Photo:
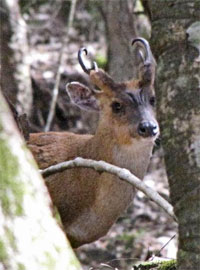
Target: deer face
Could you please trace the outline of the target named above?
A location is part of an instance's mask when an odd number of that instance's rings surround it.
[[[142,39],[138,39],[136,40],[142,42],[148,49],[148,53],[145,61],[143,58],[143,68],[139,80],[134,80],[130,82],[122,83],[115,83],[109,75],[102,70],[98,69],[94,62],[91,70],[86,69],[81,58],[81,53],[86,50],[79,51],[79,61],[85,72],[89,73],[91,81],[100,88],[100,91],[90,89],[83,85],[77,82],[74,82],[67,85],[67,90],[72,102],[83,109],[100,111],[100,127],[106,129],[112,129],[115,137],[122,143],[130,143],[132,138],[155,140],[159,132],[158,124],[156,120],[154,111],[155,101],[154,88],[153,90],[154,73],[153,60],[150,61],[148,42]]]
[[[144,90],[139,88],[140,89],[135,89],[131,91],[129,89],[125,89],[123,92],[118,94],[110,100],[109,109],[110,120],[116,128],[116,130],[127,130],[129,136],[135,138],[149,138],[154,140],[158,134],[158,124],[155,118],[154,107],[155,97]]]

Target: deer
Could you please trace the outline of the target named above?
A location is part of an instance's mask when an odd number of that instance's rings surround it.
[[[65,86],[72,103],[84,110],[99,111],[99,122],[94,135],[87,134],[83,135],[66,132],[44,132],[31,134],[28,144],[41,170],[53,165],[79,157],[96,160],[102,160],[117,166],[127,169],[139,178],[143,179],[149,163],[155,141],[159,134],[159,128],[155,113],[155,102],[154,81],[156,64],[148,42],[143,38],[139,37],[132,40],[132,45],[137,44],[140,48],[139,53],[141,65],[138,78],[125,82],[116,82],[104,71],[98,68],[97,64],[90,59],[92,65],[88,68],[84,59],[88,53],[87,48],[81,48],[78,53],[78,60],[84,72],[89,76],[90,80],[99,90],[89,88],[78,82],[71,82]],[[84,244],[93,242],[105,235],[116,220],[127,208],[134,198],[136,191],[130,184],[122,181],[117,177],[106,172],[99,173],[89,168],[73,168],[47,176],[46,183],[53,203],[57,208],[60,215],[64,230],[73,248],[77,248]]]

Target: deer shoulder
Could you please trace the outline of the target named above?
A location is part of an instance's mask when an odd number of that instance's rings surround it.
[[[90,89],[79,82],[74,82],[67,84],[66,88],[72,103],[84,110],[99,111],[99,122],[95,135],[77,135],[66,132],[53,132],[34,134],[30,135],[29,145],[37,161],[40,168],[45,168],[51,165],[78,157],[88,158],[96,160],[103,160],[115,165],[129,169],[134,174],[142,179],[146,171],[152,151],[155,140],[159,133],[159,129],[154,110],[155,97],[154,86],[155,62],[148,43],[144,38],[136,38],[133,42],[141,45],[140,53],[141,61],[141,68],[139,78],[127,82],[117,83],[106,73],[102,70],[98,68],[95,62],[91,63],[91,68],[87,68],[84,61],[84,56],[88,51],[84,48],[79,50],[78,57],[80,65],[90,78],[91,82],[101,90]],[[91,169],[85,168],[76,168],[53,174],[46,179],[48,188],[53,202],[57,207],[60,214],[64,229],[74,248],[96,240],[105,234],[119,216],[127,207],[132,202],[135,192],[131,185],[124,182],[114,176],[107,173],[100,174]]]

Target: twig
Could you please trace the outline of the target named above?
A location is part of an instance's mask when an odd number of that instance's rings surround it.
[[[170,204],[154,190],[145,184],[128,170],[108,163],[103,161],[97,161],[89,159],[84,159],[79,157],[72,160],[60,163],[56,165],[51,166],[43,170],[41,170],[42,175],[45,177],[55,173],[61,172],[67,169],[79,167],[92,168],[99,172],[107,172],[113,174],[117,176],[121,179],[129,183],[144,193],[152,200],[158,205],[176,221],[176,218],[173,212],[173,208],[171,204]]]
[[[53,118],[55,113],[55,109],[58,96],[58,91],[60,82],[61,74],[61,69],[63,61],[64,51],[65,48],[68,41],[68,36],[72,26],[73,22],[76,4],[77,0],[71,0],[71,5],[69,17],[67,30],[66,32],[66,36],[63,37],[62,47],[60,52],[59,57],[58,63],[59,63],[57,72],[56,77],[55,85],[53,90],[52,99],[49,112],[44,130],[45,132],[49,131],[52,123]]]
[[[176,234],[175,234],[167,241],[168,242],[164,244],[158,252],[156,252],[155,256],[152,257],[159,256],[160,255],[162,250],[176,237]]]

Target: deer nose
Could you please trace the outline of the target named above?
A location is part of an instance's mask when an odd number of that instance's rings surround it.
[[[138,134],[143,137],[151,137],[155,136],[158,132],[158,128],[157,124],[154,123],[150,121],[151,122],[143,121],[145,122],[141,122],[138,127]]]

